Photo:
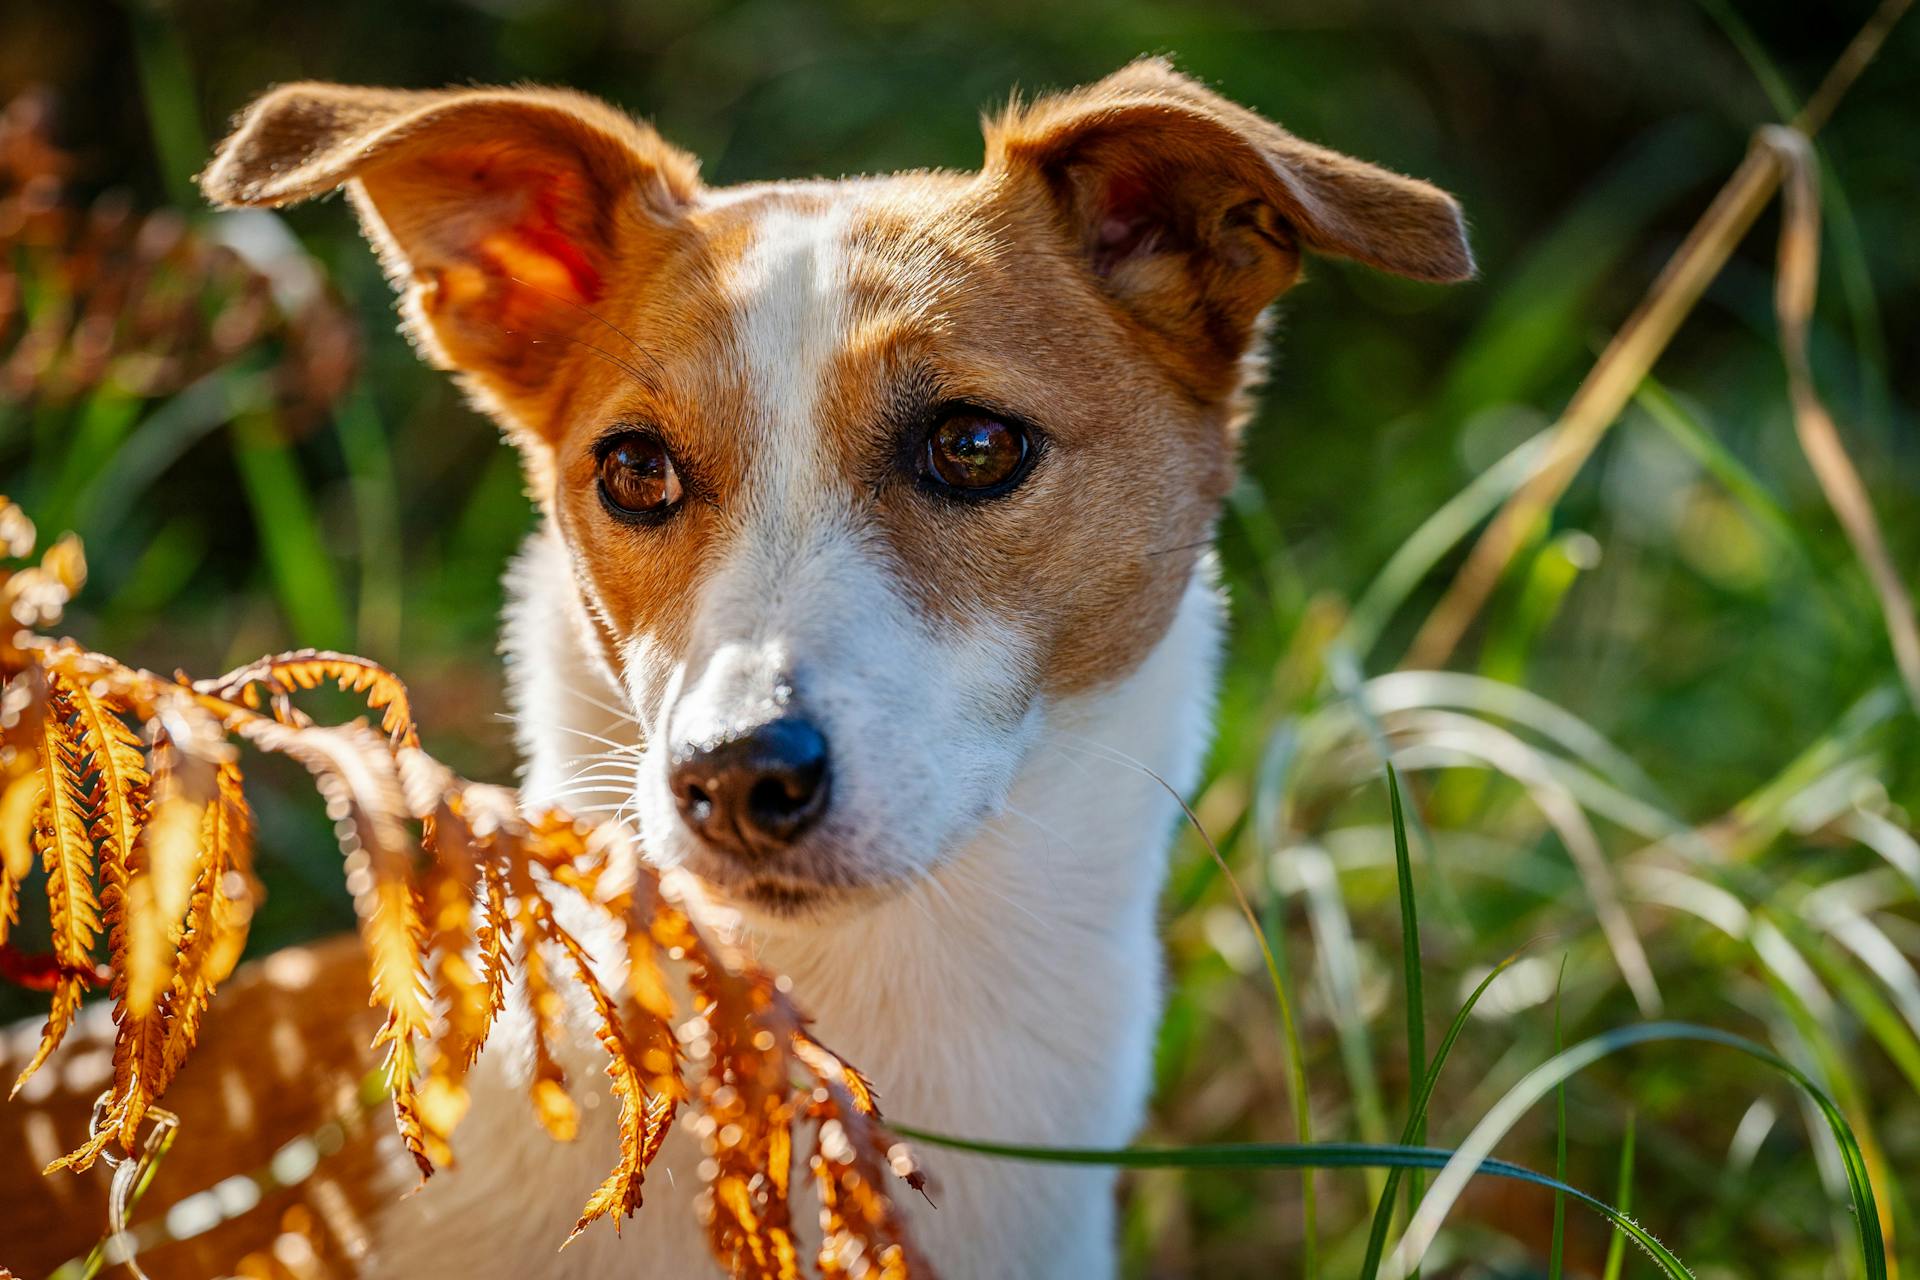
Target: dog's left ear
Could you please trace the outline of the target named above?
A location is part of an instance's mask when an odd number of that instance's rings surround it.
[[[538,438],[556,431],[556,367],[578,356],[578,331],[593,324],[591,309],[627,273],[645,271],[699,191],[696,162],[645,125],[586,95],[547,89],[394,90],[320,83],[282,85],[247,108],[199,181],[208,196],[221,205],[281,206],[346,188],[404,303],[407,329],[430,362],[457,371],[514,434]]]
[[[1154,59],[1138,62],[1093,85],[1014,108],[986,125],[988,178],[1038,178],[1095,277],[1122,307],[1167,336],[1243,349],[1259,312],[1297,279],[1300,248],[1354,260],[1413,279],[1448,283],[1469,278],[1475,269],[1457,202],[1437,188],[1308,143]]]

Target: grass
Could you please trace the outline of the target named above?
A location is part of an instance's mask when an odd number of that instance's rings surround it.
[[[913,46],[855,56],[851,5],[808,15],[846,38],[818,89],[803,71],[767,67],[719,127],[697,85],[664,69],[656,103],[671,133],[738,140],[712,157],[722,180],[802,167],[973,162],[968,137],[938,151],[935,119],[1025,82],[1066,80],[1159,46],[1310,133],[1467,183],[1486,265],[1483,284],[1445,297],[1320,269],[1290,308],[1272,407],[1249,431],[1246,478],[1222,525],[1222,559],[1237,606],[1217,756],[1176,859],[1167,907],[1171,981],[1153,1125],[1134,1151],[1000,1153],[1128,1164],[1128,1274],[1251,1274],[1547,1277],[1557,1262],[1555,1203],[1573,1201],[1563,1244],[1566,1275],[1876,1276],[1920,1267],[1920,843],[1920,738],[1889,639],[1884,602],[1802,453],[1777,339],[1772,244],[1738,238],[1647,367],[1625,370],[1584,461],[1520,533],[1436,671],[1405,658],[1477,540],[1554,446],[1553,416],[1767,114],[1790,119],[1848,33],[1786,60],[1792,32],[1762,6],[1720,7],[1638,84],[1689,81],[1721,95],[1574,152],[1548,203],[1520,210],[1532,185],[1478,158],[1520,154],[1545,185],[1554,157],[1484,129],[1424,141],[1412,103],[1450,90],[1388,49],[1429,29],[1308,32],[1164,12],[1050,31],[913,28],[944,74],[927,76]],[[276,373],[299,347],[287,331],[156,393],[0,404],[0,472],[37,517],[68,512],[96,563],[81,633],[132,660],[209,668],[330,635],[404,669],[456,768],[501,778],[512,768],[491,651],[498,571],[528,521],[515,473],[391,335],[385,290],[332,214],[292,224],[340,295],[360,303],[367,367],[344,398],[290,404]],[[1911,127],[1885,86],[1911,81],[1911,23],[1821,132],[1823,243],[1840,285],[1806,314],[1808,363],[1898,568],[1916,564],[1915,370],[1888,362],[1911,334],[1920,286],[1889,247],[1910,213],[1896,156]],[[169,178],[239,95],[275,77],[208,32],[141,11],[136,69]],[[644,102],[587,52],[549,49],[549,64],[514,63],[538,24],[460,15],[427,38],[392,32],[393,66],[339,65],[351,79],[569,79]],[[260,947],[352,923],[333,883],[328,833],[290,784],[263,788]],[[1502,73],[1474,91],[1499,99],[1532,64],[1461,17],[1444,34]],[[747,58],[725,23],[691,19],[667,47],[693,67]],[[797,150],[822,113],[791,109],[805,95],[886,130]],[[904,80],[859,109],[860,77],[898,54]],[[1557,128],[1572,118],[1574,87],[1542,85]],[[49,314],[62,300],[51,281],[24,296],[22,313]],[[433,59],[440,42],[471,42],[459,68]],[[1052,62],[993,61],[1004,39]]]
[[[1602,1215],[1615,1229],[1606,1264],[1609,1273],[1619,1273],[1619,1241],[1631,1238],[1668,1277],[1695,1276],[1677,1254],[1627,1215],[1635,1129],[1630,1115],[1620,1158],[1619,1205],[1612,1205],[1567,1183],[1566,1082],[1606,1056],[1649,1043],[1691,1042],[1729,1048],[1765,1065],[1796,1086],[1818,1112],[1844,1162],[1847,1200],[1862,1274],[1870,1280],[1886,1280],[1889,1269],[1870,1165],[1844,1112],[1812,1078],[1763,1045],[1715,1028],[1675,1022],[1651,1022],[1621,1027],[1564,1049],[1559,994],[1566,978],[1564,961],[1554,988],[1553,1056],[1524,1076],[1489,1109],[1458,1149],[1439,1152],[1419,1142],[1433,1094],[1453,1045],[1481,997],[1518,957],[1508,958],[1481,980],[1455,1017],[1432,1064],[1425,1069],[1400,1144],[1323,1143],[1200,1145],[1101,1150],[990,1142],[896,1125],[901,1135],[937,1147],[1039,1162],[1112,1164],[1128,1168],[1280,1168],[1298,1170],[1309,1179],[1315,1169],[1390,1169],[1378,1199],[1359,1276],[1394,1280],[1419,1275],[1421,1262],[1470,1177],[1512,1177],[1553,1191],[1548,1276],[1562,1275],[1565,1199],[1571,1197]],[[1493,1148],[1533,1104],[1552,1091],[1557,1115],[1555,1173],[1550,1178],[1490,1157]],[[1420,1008],[1419,936],[1398,782],[1389,765],[1387,775],[1401,907],[1409,1008]],[[1400,1175],[1429,1168],[1441,1170],[1429,1198],[1421,1198],[1398,1245],[1383,1257]]]

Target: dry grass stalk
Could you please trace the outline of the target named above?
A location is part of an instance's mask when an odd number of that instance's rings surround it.
[[[1840,440],[1837,427],[1815,390],[1808,352],[1810,327],[1817,288],[1821,225],[1818,164],[1806,135],[1794,129],[1776,127],[1762,131],[1756,144],[1770,153],[1782,176],[1782,222],[1776,274],[1775,305],[1797,434],[1810,466],[1878,594],[1897,667],[1916,708],[1920,708],[1920,624],[1916,623],[1913,600],[1894,563],[1864,484]]]
[[[797,1142],[811,1143],[806,1166],[822,1205],[818,1268],[824,1276],[923,1276],[893,1198],[896,1179],[921,1186],[910,1155],[883,1128],[867,1081],[814,1040],[779,984],[725,952],[675,903],[617,826],[585,827],[563,812],[523,813],[514,792],[461,780],[422,750],[403,683],[382,667],[342,654],[305,652],[264,659],[213,680],[166,679],[46,634],[85,575],[78,543],[62,539],[35,564],[0,570],[0,956],[50,994],[50,1017],[24,1082],[55,1052],[87,990],[109,983],[117,1027],[111,1080],[89,1141],[48,1168],[83,1170],[114,1148],[133,1154],[156,1103],[192,1048],[212,996],[237,963],[258,889],[250,875],[252,826],[234,742],[294,759],[311,772],[339,836],[384,1026],[377,1037],[398,1129],[423,1178],[451,1157],[450,1137],[468,1105],[463,1079],[502,1009],[512,953],[519,952],[543,1041],[560,1035],[560,982],[577,983],[588,995],[619,1115],[620,1161],[584,1206],[575,1234],[603,1216],[616,1224],[641,1206],[644,1175],[683,1106],[707,1144],[705,1213],[714,1254],[739,1277],[798,1276],[802,1252],[789,1210]],[[625,987],[611,987],[555,906],[583,901],[626,937]],[[22,956],[5,938],[34,866],[42,868],[54,949],[49,957]],[[294,697],[324,683],[363,695],[382,724],[316,725]],[[531,1084],[536,1112],[558,1139],[572,1136],[579,1121],[549,1054]],[[20,510],[0,498],[0,553],[19,561],[33,550],[33,529]],[[662,966],[669,957],[684,966],[692,993],[691,1021],[683,1021]]]
[[[1766,139],[1791,131],[1804,144],[1825,123],[1851,84],[1870,62],[1913,0],[1885,0],[1836,62],[1812,99],[1788,129],[1763,133],[1604,350],[1569,401],[1537,466],[1490,522],[1449,587],[1419,629],[1401,666],[1410,670],[1444,667],[1500,582],[1510,564],[1536,537],[1542,524],[1779,187],[1784,175],[1781,147]],[[1818,458],[1809,445],[1809,460],[1839,512],[1829,459]],[[1913,630],[1911,604],[1897,622],[1889,620],[1897,655],[1904,642],[1899,632]],[[1796,417],[1803,421],[1802,392],[1811,397],[1811,380],[1794,374]],[[1869,559],[1868,567],[1885,602],[1888,596],[1879,571]],[[1837,433],[1815,399],[1818,416],[1827,421],[1829,442],[1837,449]],[[1912,686],[1919,671],[1902,656],[1902,672]],[[1866,545],[1848,522],[1848,531],[1864,558]],[[1812,278],[1805,282],[1806,306],[1811,309]],[[1783,346],[1787,344],[1786,313],[1782,310]],[[1803,446],[1810,435],[1801,427]]]

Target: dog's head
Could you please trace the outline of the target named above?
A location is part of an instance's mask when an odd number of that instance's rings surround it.
[[[1093,86],[1014,107],[989,124],[980,171],[707,189],[692,159],[606,104],[566,92],[512,88],[403,92],[314,84],[281,87],[250,107],[202,179],[211,198],[230,205],[279,205],[345,187],[400,292],[408,330],[428,360],[454,371],[524,451],[533,492],[566,545],[595,644],[649,732],[634,797],[652,854],[760,905],[781,909],[905,881],[930,868],[999,803],[1051,705],[1124,677],[1167,631],[1228,486],[1264,309],[1297,279],[1303,251],[1347,257],[1420,280],[1461,280],[1473,269],[1456,204],[1437,189],[1313,146],[1156,62],[1140,62]]]

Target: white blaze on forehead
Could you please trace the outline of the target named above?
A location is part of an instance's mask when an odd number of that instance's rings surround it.
[[[830,203],[816,209],[771,208],[757,221],[753,239],[737,264],[725,291],[734,308],[739,353],[757,421],[739,426],[750,436],[749,497],[762,516],[796,515],[839,486],[828,485],[817,409],[830,362],[845,341],[848,322],[846,237],[851,220],[844,204]]]
[[[699,667],[731,642],[771,648],[766,657],[776,665],[808,660],[807,648],[834,644],[837,620],[822,612],[829,600],[855,582],[885,576],[864,548],[852,514],[846,477],[836,474],[842,452],[831,447],[822,394],[832,363],[845,341],[848,318],[846,237],[852,222],[845,204],[825,201],[811,208],[772,205],[755,218],[753,236],[722,289],[733,311],[737,373],[745,385],[751,421],[739,424],[745,458],[742,482],[728,505],[733,530],[712,573],[704,580],[691,659]]]

